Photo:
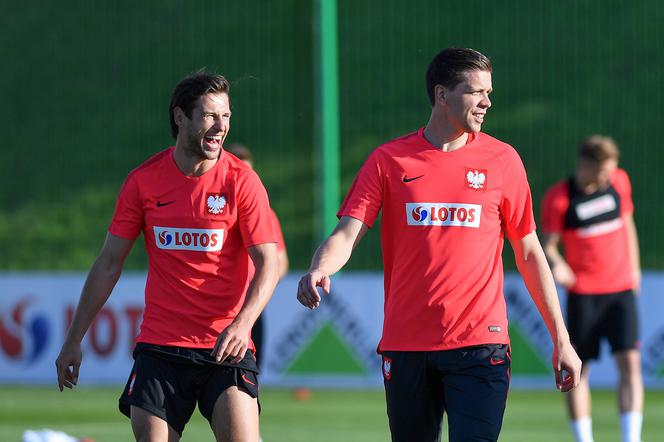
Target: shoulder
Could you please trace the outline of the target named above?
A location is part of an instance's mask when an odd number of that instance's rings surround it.
[[[168,148],[163,150],[154,155],[135,168],[128,174],[128,178],[135,179],[139,179],[143,177],[148,176],[155,171],[160,169],[164,164],[167,161],[171,158],[173,147]]]
[[[617,168],[614,173],[611,179],[612,185],[624,187],[625,185],[629,185],[630,181],[630,180],[629,176],[625,170],[621,168]]]
[[[256,172],[243,161],[239,159],[234,155],[224,150],[223,156],[220,160],[226,163],[226,167],[228,178],[235,181],[238,185],[242,186],[247,185],[252,186],[262,183]]]
[[[476,138],[473,143],[480,147],[490,150],[492,154],[497,156],[503,164],[504,163],[515,162],[522,163],[521,157],[515,148],[511,145],[483,132],[476,133]]]
[[[568,204],[569,200],[569,180],[562,180],[547,189],[544,195],[542,204],[548,206],[554,206],[558,207],[563,206]]]
[[[128,175],[125,181],[124,187],[139,188],[143,188],[150,185],[155,182],[168,162],[166,161],[172,161],[172,155],[173,147],[170,147],[159,152],[148,159],[132,170]]]
[[[398,157],[412,155],[427,148],[422,141],[421,136],[419,132],[412,132],[381,144],[370,153],[369,158],[379,162],[388,162]]]

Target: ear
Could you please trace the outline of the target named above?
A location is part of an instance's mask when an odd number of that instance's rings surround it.
[[[447,90],[444,86],[440,85],[436,85],[434,88],[434,94],[436,101],[436,102],[440,102],[442,104],[446,104]]]
[[[179,107],[175,107],[173,110],[173,114],[174,120],[176,124],[178,127],[182,126],[184,119],[186,116],[183,110]]]

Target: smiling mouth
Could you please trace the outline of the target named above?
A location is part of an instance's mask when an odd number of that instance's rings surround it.
[[[204,138],[205,142],[210,148],[214,148],[214,149],[218,148],[221,144],[222,137],[220,136],[205,136]]]

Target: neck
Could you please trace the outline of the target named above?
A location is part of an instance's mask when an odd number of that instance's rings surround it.
[[[211,169],[216,164],[218,157],[214,159],[208,159],[190,149],[187,149],[183,147],[181,142],[177,142],[173,154],[175,163],[185,176],[200,176]]]
[[[600,190],[600,186],[597,184],[592,182],[590,183],[585,183],[581,181],[578,177],[575,177],[576,186],[577,186],[580,191],[584,194],[589,195],[594,193]]]
[[[436,118],[433,112],[424,130],[424,136],[431,144],[445,152],[450,152],[458,149],[462,147],[467,143],[469,135],[468,133],[451,125],[439,118]]]

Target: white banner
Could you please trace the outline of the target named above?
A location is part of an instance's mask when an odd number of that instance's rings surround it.
[[[380,360],[375,351],[381,332],[383,308],[383,282],[381,273],[345,273],[332,279],[332,294],[324,298],[320,308],[312,311],[301,306],[295,299],[295,288],[300,274],[289,275],[279,285],[265,313],[265,339],[261,379],[262,385],[353,388],[380,387],[382,383]],[[85,274],[37,273],[0,273],[0,383],[55,383],[54,362],[69,324],[85,278]],[[124,383],[132,365],[133,340],[139,328],[143,308],[145,275],[141,273],[124,273],[106,305],[95,319],[83,342],[84,357],[80,377],[80,384]],[[554,388],[550,365],[551,342],[547,331],[519,276],[510,273],[506,278],[504,290],[508,305],[513,354],[512,383],[514,387]],[[638,299],[645,383],[649,387],[664,388],[664,298],[659,295],[664,290],[664,272],[644,274],[641,295]],[[596,386],[613,386],[618,381],[614,363],[605,346],[600,361],[594,363],[590,382]]]

